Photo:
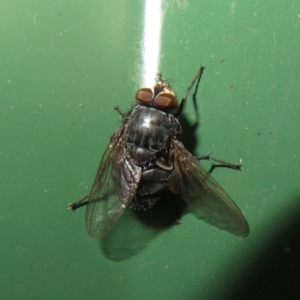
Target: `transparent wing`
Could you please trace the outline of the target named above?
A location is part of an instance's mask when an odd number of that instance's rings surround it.
[[[241,237],[246,237],[249,233],[249,227],[245,219],[243,214],[231,198],[220,186],[214,179],[202,166],[196,158],[191,155],[179,141],[173,139],[172,144],[174,159],[175,168],[171,176],[169,184],[171,191],[177,193],[189,204],[196,209],[195,210],[198,217],[215,226]]]
[[[103,156],[89,197],[86,213],[86,224],[89,235],[97,239],[101,238],[108,233],[121,216],[126,208],[130,203],[136,192],[137,187],[140,180],[141,172],[141,168],[135,165],[127,153],[126,143],[123,134],[124,129],[122,126],[112,138],[109,146]]]

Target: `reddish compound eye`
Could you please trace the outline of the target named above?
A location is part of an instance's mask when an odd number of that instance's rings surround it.
[[[135,99],[141,102],[146,103],[150,103],[153,97],[153,93],[151,89],[149,88],[143,88],[138,91],[137,92],[135,96]]]
[[[178,102],[175,96],[176,95],[174,95],[170,93],[161,93],[156,97],[156,101],[155,102],[157,107],[167,108],[171,109],[173,108],[177,108],[178,106]]]

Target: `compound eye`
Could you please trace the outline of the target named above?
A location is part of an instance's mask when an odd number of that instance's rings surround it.
[[[160,93],[156,98],[156,102],[155,100],[156,106],[164,108],[168,108],[170,109],[179,107],[178,106],[178,101],[174,95],[170,93]]]
[[[146,103],[150,103],[153,97],[153,93],[151,89],[149,88],[143,88],[138,91],[137,92],[135,96],[135,99],[141,102]]]

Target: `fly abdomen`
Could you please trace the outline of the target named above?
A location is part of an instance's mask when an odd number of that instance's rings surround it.
[[[131,203],[131,207],[135,209],[147,209],[154,205],[165,193],[169,191],[168,184],[169,177],[171,173],[171,171],[162,170],[162,169],[156,167],[149,170],[142,172],[141,179],[137,189],[136,195]]]

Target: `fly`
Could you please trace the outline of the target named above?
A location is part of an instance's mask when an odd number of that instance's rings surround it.
[[[135,95],[136,103],[127,113],[123,113],[118,106],[114,107],[123,117],[123,124],[113,135],[101,161],[90,193],[75,203],[70,204],[69,208],[73,211],[82,206],[87,206],[86,213],[86,225],[89,235],[96,239],[104,237],[121,217],[127,207],[135,209],[148,209],[165,196],[171,193],[178,195],[193,207],[198,217],[215,226],[241,237],[246,237],[249,233],[249,227],[242,212],[228,194],[222,189],[209,172],[204,169],[200,162],[202,160],[210,160],[218,162],[222,166],[242,171],[242,164],[234,165],[209,156],[194,157],[181,142],[182,130],[179,120],[185,106],[187,98],[194,84],[201,79],[205,67],[201,66],[197,74],[188,88],[180,103],[177,98],[169,83],[159,73],[156,85],[152,88],[141,88]]]

